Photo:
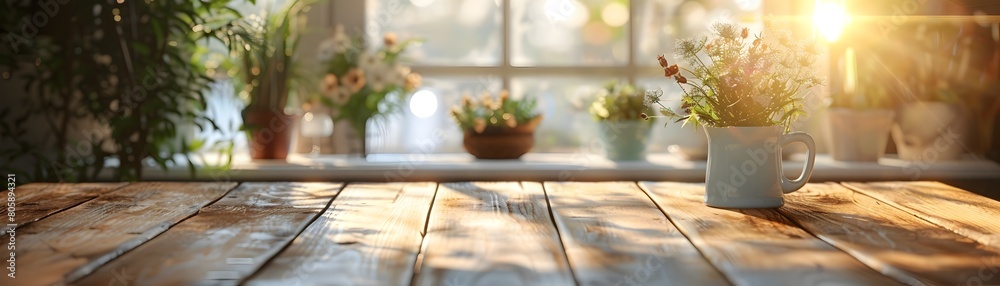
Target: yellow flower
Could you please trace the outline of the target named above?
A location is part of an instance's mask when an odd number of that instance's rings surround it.
[[[421,85],[422,83],[422,76],[416,73],[411,73],[406,76],[406,77],[404,81],[404,89],[407,90],[411,90],[415,89]]]
[[[349,86],[352,93],[356,93],[364,87],[366,83],[364,71],[356,68],[352,68],[344,77],[344,81],[345,85]]]
[[[328,93],[334,90],[339,86],[338,83],[337,76],[331,73],[332,74],[328,74],[324,77],[323,84],[323,91],[327,93]]]
[[[514,128],[517,126],[517,122],[515,118],[508,113],[506,113],[502,116],[505,120],[506,125],[510,128]]]
[[[473,127],[476,133],[481,133],[485,130],[486,126],[486,121],[482,118],[476,118],[474,122],[474,127]]]
[[[506,102],[509,98],[509,92],[506,90],[502,90],[500,93],[500,102],[502,103]]]
[[[308,100],[302,104],[302,110],[306,112],[310,112],[312,110],[315,99],[310,99]]]
[[[385,46],[390,46],[388,47],[394,46],[397,42],[397,37],[395,33],[389,32],[384,35],[384,42]]]
[[[492,107],[494,101],[492,97],[489,93],[485,92],[481,95],[481,101],[482,105],[489,109],[493,109]]]

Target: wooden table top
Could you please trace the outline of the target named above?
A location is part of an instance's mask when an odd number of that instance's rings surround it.
[[[597,182],[311,183],[145,182],[133,183],[30,184],[17,187],[14,222],[4,231],[4,245],[13,234],[16,278],[2,277],[1,285],[181,285],[204,284],[291,285],[765,285],[1000,285],[1000,202],[937,182],[816,183],[786,196],[786,205],[778,209],[732,210],[711,208],[703,205],[703,184],[667,182]]]

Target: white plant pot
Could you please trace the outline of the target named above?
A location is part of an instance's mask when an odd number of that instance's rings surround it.
[[[839,161],[866,162],[877,162],[884,154],[890,131],[893,125],[895,111],[884,109],[868,109],[862,110],[846,108],[831,108],[828,113],[828,119],[830,133],[828,139],[831,154],[833,159]]]
[[[706,127],[709,144],[708,164],[706,170],[706,195],[705,202],[708,206],[724,208],[775,208],[783,205],[782,194],[796,191],[805,185],[811,175],[815,158],[815,143],[811,136],[803,132],[794,132],[785,135],[781,126],[769,126],[767,127],[726,127],[722,128]],[[793,142],[803,142],[807,148],[807,158],[805,166],[797,179],[790,180],[783,174],[781,166],[781,147]]]
[[[898,154],[901,159],[926,163],[960,160],[966,149],[965,142],[968,135],[970,123],[969,111],[960,105],[937,102],[920,101],[905,105],[899,109],[899,117],[892,129],[892,136],[896,144]]]

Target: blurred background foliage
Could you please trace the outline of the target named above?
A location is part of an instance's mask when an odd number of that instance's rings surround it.
[[[6,85],[14,84],[28,96],[17,102],[9,102],[0,107],[2,143],[0,150],[0,167],[31,180],[83,181],[95,179],[108,162],[118,162],[110,178],[117,180],[139,180],[144,168],[175,163],[192,149],[205,147],[202,142],[184,135],[195,129],[218,128],[212,120],[203,115],[206,108],[205,94],[213,80],[196,56],[213,42],[227,44],[234,42],[234,36],[224,33],[226,26],[241,18],[240,13],[230,7],[230,0],[172,1],[128,0],[108,0],[106,4],[88,1],[44,0],[13,0],[1,11],[0,34],[5,37],[0,49],[0,68]]]

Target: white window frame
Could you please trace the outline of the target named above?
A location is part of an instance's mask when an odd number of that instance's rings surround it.
[[[500,0],[502,17],[501,24],[501,61],[499,65],[481,66],[423,65],[417,65],[410,67],[415,71],[426,77],[438,77],[457,76],[474,74],[483,75],[493,75],[499,77],[502,82],[502,88],[511,90],[511,78],[529,76],[577,77],[596,77],[619,78],[627,80],[630,84],[634,84],[639,77],[657,75],[661,70],[656,67],[639,65],[636,56],[636,46],[633,20],[637,10],[636,6],[629,3],[630,18],[627,24],[627,42],[629,53],[627,61],[623,64],[619,64],[595,66],[548,66],[544,65],[530,66],[514,66],[511,62],[511,0]],[[344,25],[348,31],[364,31],[366,20],[368,0],[332,0],[325,3],[327,13],[327,25],[331,28],[338,24]]]

